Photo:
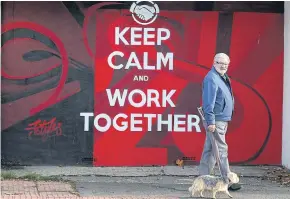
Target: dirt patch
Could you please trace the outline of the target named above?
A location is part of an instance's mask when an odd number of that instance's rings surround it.
[[[280,167],[276,167],[278,168],[266,168],[266,170],[267,170],[265,174],[262,178],[264,180],[269,180],[276,183],[289,187],[290,187],[290,170],[286,168]]]

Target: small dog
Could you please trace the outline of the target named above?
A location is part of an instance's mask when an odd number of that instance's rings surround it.
[[[193,197],[195,193],[197,193],[199,192],[201,197],[205,197],[203,195],[203,191],[205,190],[209,190],[213,192],[212,198],[216,199],[216,193],[219,192],[225,192],[231,199],[232,197],[228,191],[229,184],[225,183],[222,177],[221,176],[203,175],[198,177],[194,180],[194,181],[191,187],[189,187],[188,191],[191,192],[191,196]],[[232,172],[231,171],[228,175],[228,179],[230,180],[230,183],[237,183],[239,182],[239,178],[238,175]]]

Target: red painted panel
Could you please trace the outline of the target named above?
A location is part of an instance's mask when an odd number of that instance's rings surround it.
[[[162,10],[154,23],[146,26],[138,25],[133,19],[129,10],[105,9],[99,11],[100,7],[116,3],[111,2],[97,3],[89,7],[79,2],[72,6],[67,6],[62,2],[5,2],[2,27],[3,44],[1,50],[3,52],[2,61],[2,128],[4,140],[13,143],[21,142],[21,150],[9,152],[7,156],[21,158],[25,154],[29,154],[28,146],[42,150],[46,150],[37,145],[37,135],[27,142],[27,126],[36,121],[50,121],[54,118],[62,124],[62,135],[54,139],[62,139],[60,149],[66,153],[63,147],[69,146],[69,151],[76,151],[78,158],[72,157],[70,162],[93,154],[93,166],[135,166],[172,164],[176,159],[184,157],[195,160],[194,164],[198,164],[201,154],[205,137],[203,126],[198,133],[195,129],[182,132],[168,131],[164,129],[158,132],[156,118],[152,119],[152,125],[148,125],[148,119],[144,118],[138,126],[144,129],[139,132],[125,131],[121,133],[110,127],[106,133],[98,131],[92,127],[86,135],[83,131],[84,121],[79,112],[107,113],[111,118],[120,113],[128,115],[127,119],[121,118],[116,123],[120,125],[127,121],[131,122],[130,115],[135,113],[144,114],[161,114],[163,118],[171,114],[189,115],[197,113],[196,108],[201,102],[201,85],[203,78],[211,67],[213,57],[220,39],[226,39],[230,41],[229,49],[231,61],[229,72],[233,85],[236,102],[235,114],[228,130],[229,158],[231,163],[264,164],[281,164],[282,119],[283,49],[283,15],[263,13],[233,13],[233,20],[221,25],[220,12],[167,11]],[[106,89],[111,89],[112,93],[118,89],[131,91],[137,88],[146,93],[148,89],[154,89],[160,93],[164,90],[177,90],[171,98],[176,107],[157,107],[154,102],[152,107],[143,106],[138,108],[131,106],[126,98],[124,106],[110,106]],[[165,28],[170,30],[170,39],[166,40],[163,46],[146,46],[114,45],[115,27],[123,29],[127,27],[136,27]],[[126,64],[132,51],[135,52],[141,65],[148,61],[148,65],[155,66],[157,62],[157,52],[173,52],[174,71],[169,71],[167,67],[159,71],[139,70],[135,67],[128,70],[114,70],[108,66],[108,55],[117,50],[125,53],[123,58],[116,59],[114,63]],[[93,144],[93,149],[75,144],[75,140],[90,140]],[[134,81],[134,77],[148,75],[149,81]],[[52,160],[66,161],[60,156],[50,156]],[[36,163],[44,153],[33,154]],[[23,137],[16,142],[14,133],[19,133]],[[222,25],[226,27],[227,34],[220,31]],[[132,35],[128,32],[124,37],[129,41]],[[143,99],[137,95],[134,101],[139,102]],[[55,140],[46,139],[50,144],[55,145]],[[146,131],[147,127],[152,127],[152,131]],[[148,60],[144,54],[148,51]],[[82,154],[85,149],[90,152]],[[101,124],[105,124],[102,119]]]
[[[115,27],[120,27],[121,31],[124,27],[145,27],[138,25],[130,16],[123,16],[129,13],[125,10],[122,15],[109,11],[98,13],[97,18],[106,19],[108,23],[98,24],[96,45],[97,51],[100,47],[103,53],[96,53],[95,72],[95,114],[105,113],[113,117],[120,112],[129,115],[133,113],[149,113],[156,114],[161,113],[165,115],[169,113],[182,114],[197,114],[196,108],[199,104],[201,96],[200,87],[203,78],[211,66],[212,60],[215,53],[218,21],[218,13],[212,12],[170,12],[162,11],[162,16],[168,20],[157,19],[154,23],[147,26],[156,28],[160,27],[169,29],[171,33],[170,39],[165,42],[169,49],[174,55],[174,70],[148,71],[134,69],[117,71],[110,68],[107,62],[108,55],[116,50],[124,52],[125,56],[124,60],[118,63],[126,63],[131,52],[136,52],[138,58],[142,56],[142,52],[148,52],[150,61],[154,65],[156,61],[156,51],[160,51],[151,46],[127,46],[114,44],[114,35]],[[229,158],[231,163],[262,164],[260,163],[277,164],[281,163],[281,133],[282,73],[281,55],[283,54],[283,24],[282,16],[276,14],[236,13],[233,19],[230,51],[231,63],[229,74],[232,79],[236,104],[236,111],[228,132],[227,138],[229,146]],[[124,132],[119,132],[111,127],[106,133],[95,131],[94,154],[94,166],[120,166],[125,165],[136,166],[157,164],[161,165],[172,164],[171,160],[183,157],[193,157],[199,162],[205,137],[203,127],[202,134],[194,131],[186,132],[170,132],[166,130],[149,132],[131,132],[129,128]],[[151,107],[133,108],[126,99],[124,107],[116,106],[110,107],[105,88],[118,89],[140,89],[145,92],[149,89],[170,89],[175,88],[177,91],[174,96],[176,108],[157,108]],[[149,76],[149,82],[139,82],[133,81],[134,75],[145,75]],[[170,147],[178,150],[180,155],[176,156],[169,151]],[[199,85],[192,90],[185,89],[188,85]],[[192,99],[192,104],[185,103],[186,99]],[[130,34],[124,37],[130,42]],[[267,55],[267,62],[261,61]],[[271,36],[278,39],[271,41]],[[110,43],[110,48],[104,45]],[[145,117],[141,122],[146,123]],[[270,76],[274,73],[276,78]],[[157,125],[155,119],[153,125]],[[270,155],[270,151],[276,152]],[[139,62],[143,62],[142,57]]]

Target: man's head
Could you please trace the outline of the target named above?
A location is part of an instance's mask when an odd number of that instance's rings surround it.
[[[230,62],[230,58],[224,53],[219,53],[217,54],[216,54],[214,58],[213,65],[219,74],[223,75],[227,72],[228,66]]]

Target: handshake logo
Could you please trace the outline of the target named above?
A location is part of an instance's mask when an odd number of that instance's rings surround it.
[[[130,8],[130,11],[132,14],[133,19],[139,24],[143,25],[147,25],[153,23],[156,19],[159,12],[159,8],[157,4],[156,4],[151,1],[137,1],[137,2],[132,4]]]

